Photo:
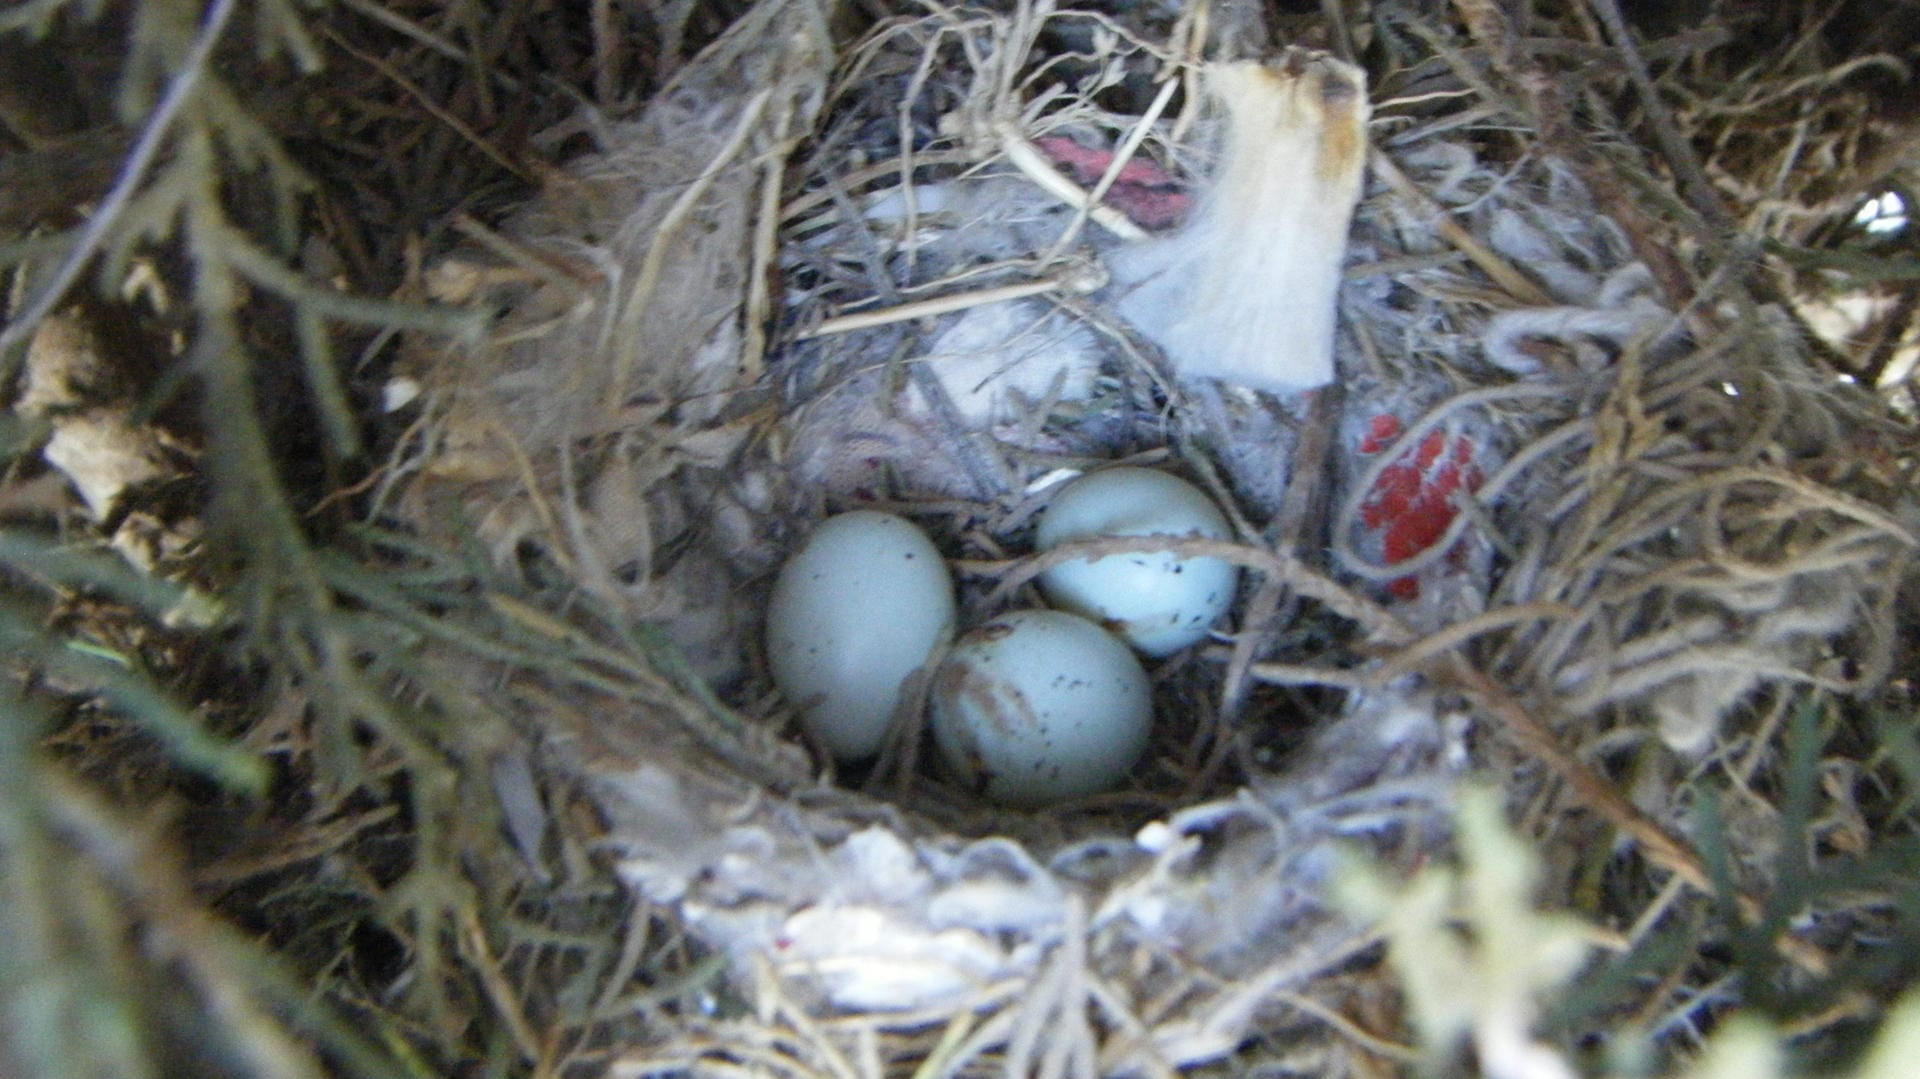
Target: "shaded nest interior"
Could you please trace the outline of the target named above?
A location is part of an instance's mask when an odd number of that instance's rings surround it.
[[[1903,600],[1920,521],[1911,493],[1912,242],[1901,226],[1915,119],[1899,103],[1920,29],[1890,17],[1860,42],[1846,3],[1755,14],[1705,2],[1693,18],[1603,0],[1557,16],[1494,5],[991,5],[885,11],[770,0],[729,9],[601,5],[587,28],[520,13],[483,35],[481,4],[440,15],[350,3],[325,18],[314,46],[349,73],[303,104],[297,74],[273,68],[261,101],[318,184],[291,265],[404,303],[347,309],[288,287],[293,330],[247,329],[233,347],[314,353],[326,318],[377,324],[318,351],[359,358],[336,402],[293,371],[252,375],[252,393],[294,402],[261,428],[325,467],[282,467],[308,537],[298,556],[364,639],[248,622],[230,663],[188,659],[198,627],[127,631],[125,610],[60,609],[155,666],[278,763],[267,803],[103,767],[120,746],[64,668],[50,755],[133,809],[164,797],[190,807],[186,862],[160,907],[203,902],[259,934],[336,1007],[392,1031],[385,1050],[315,1019],[288,1021],[328,1068],[375,1073],[394,1043],[443,1065],[490,1061],[510,1072],[649,1074],[1376,1074],[1413,1062],[1520,1076],[1500,1034],[1559,1061],[1681,1063],[1740,1005],[1790,1025],[1811,1062],[1846,1062],[1876,1006],[1910,984],[1915,925],[1899,889],[1920,747],[1897,725],[1912,713]],[[1177,472],[1215,496],[1235,535],[1178,546],[1240,566],[1241,596],[1207,641],[1151,666],[1156,720],[1148,754],[1119,790],[1037,812],[994,808],[947,778],[911,727],[873,764],[834,766],[767,678],[760,623],[779,562],[830,512],[882,508],[922,524],[957,572],[962,628],[1036,600],[1032,524],[1063,476],[1117,461]],[[1332,387],[1285,397],[1181,377],[1129,319],[1108,267],[1177,237],[1206,202],[1219,141],[1201,70],[1288,42],[1333,51],[1368,73],[1370,166],[1344,258]],[[152,378],[102,374],[112,303],[152,340],[193,337],[191,314],[127,293],[49,318],[34,334],[13,404],[45,463],[85,496],[63,514],[143,567],[259,617],[282,549],[230,539],[247,510],[222,483],[220,368],[173,341],[205,403],[185,419],[148,407]],[[1333,897],[1344,865],[1370,861],[1401,877],[1448,852],[1462,791],[1486,775],[1539,863],[1538,896],[1590,923],[1591,979],[1553,1008],[1464,1023],[1471,1049],[1428,1043],[1430,1003],[1401,995],[1378,922]],[[1411,551],[1382,536],[1381,490],[1451,470],[1445,511]],[[0,223],[66,227],[24,183],[0,198]],[[22,240],[16,318],[58,259]],[[238,227],[270,232],[277,211],[231,191]],[[20,134],[85,171],[75,134]],[[333,699],[337,660],[384,704]],[[653,29],[645,50],[619,47],[608,19]],[[174,281],[166,250],[117,269]],[[343,453],[339,416],[377,433]],[[197,969],[204,995],[244,976]],[[132,452],[136,483],[98,472]]]

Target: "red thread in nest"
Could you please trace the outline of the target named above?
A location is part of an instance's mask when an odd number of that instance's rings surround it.
[[[1149,230],[1167,229],[1182,222],[1190,211],[1191,197],[1179,180],[1148,159],[1136,156],[1125,164],[1102,199],[1142,227]],[[1115,155],[1111,150],[1088,148],[1065,136],[1050,136],[1036,140],[1035,145],[1082,186],[1092,188],[1110,167]]]
[[[1380,536],[1381,556],[1388,565],[1408,560],[1428,549],[1445,534],[1458,512],[1452,496],[1458,490],[1476,491],[1484,476],[1474,463],[1475,445],[1468,438],[1436,429],[1382,470],[1361,506],[1362,523]],[[1390,413],[1373,416],[1358,449],[1362,455],[1383,452],[1403,431],[1400,420]],[[1410,576],[1389,581],[1388,590],[1394,597],[1408,601],[1419,597],[1419,582]]]

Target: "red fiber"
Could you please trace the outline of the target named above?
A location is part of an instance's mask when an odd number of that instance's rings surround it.
[[[1125,164],[1102,199],[1145,229],[1156,230],[1179,224],[1188,215],[1192,199],[1178,179],[1148,159],[1136,156]],[[1078,183],[1089,189],[1096,185],[1116,156],[1109,150],[1088,148],[1063,135],[1037,139],[1035,145]]]
[[[1452,494],[1459,489],[1476,490],[1484,476],[1474,463],[1475,447],[1469,438],[1435,429],[1381,471],[1360,509],[1364,525],[1380,535],[1382,559],[1389,565],[1405,561],[1428,549],[1446,533],[1457,513]],[[1357,449],[1363,454],[1379,453],[1401,434],[1402,425],[1391,413],[1373,416]],[[1418,598],[1419,582],[1410,576],[1390,581],[1388,591],[1398,599]]]

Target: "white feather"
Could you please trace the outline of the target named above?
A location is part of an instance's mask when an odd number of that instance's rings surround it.
[[[1112,266],[1116,281],[1139,285],[1119,302],[1121,313],[1164,350],[1182,376],[1216,378],[1279,394],[1309,389],[1332,381],[1335,307],[1351,216],[1359,195],[1366,153],[1367,105],[1364,72],[1327,56],[1293,48],[1272,65],[1243,62],[1213,66],[1206,75],[1208,89],[1226,108],[1225,154],[1220,170],[1194,218],[1174,236],[1122,251]]]

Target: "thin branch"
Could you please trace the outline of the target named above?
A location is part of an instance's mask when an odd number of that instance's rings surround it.
[[[1683,188],[1688,201],[1716,233],[1729,234],[1733,228],[1731,215],[1706,176],[1692,147],[1680,134],[1671,113],[1659,93],[1646,62],[1635,45],[1616,0],[1587,0],[1613,42],[1639,95],[1653,134]]]
[[[58,304],[89,261],[103,245],[148,172],[169,130],[199,83],[218,40],[237,5],[236,0],[214,0],[198,35],[127,157],[113,187],[88,222],[53,276],[23,308],[21,316],[0,333],[0,357],[24,343]]]

